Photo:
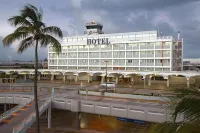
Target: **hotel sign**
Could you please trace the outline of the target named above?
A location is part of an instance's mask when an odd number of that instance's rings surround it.
[[[108,39],[109,38],[101,38],[99,39],[87,39],[87,43],[88,45],[93,44],[110,44],[110,43]]]

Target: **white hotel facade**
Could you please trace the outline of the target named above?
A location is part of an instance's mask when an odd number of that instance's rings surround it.
[[[86,24],[86,30],[84,35],[80,36],[76,36],[64,37],[62,43],[62,52],[58,56],[50,45],[48,51],[48,65],[49,69],[71,69],[98,70],[105,70],[106,65],[104,61],[107,61],[107,70],[115,70],[154,71],[182,71],[183,47],[183,42],[178,33],[178,38],[174,40],[172,36],[163,36],[159,35],[158,31],[150,31],[132,32],[124,33],[104,34],[102,31],[103,26],[100,24],[93,21]]]

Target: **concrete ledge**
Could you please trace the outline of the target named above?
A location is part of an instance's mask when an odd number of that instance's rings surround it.
[[[147,111],[146,107],[136,106],[128,106],[128,118],[140,120],[146,120],[146,109]]]
[[[170,99],[166,97],[149,96],[138,95],[126,94],[112,93],[106,92],[105,91],[104,96],[111,97],[121,98],[136,99],[147,100],[162,101],[170,101]],[[101,92],[88,91],[88,95],[102,96]],[[86,91],[81,90],[80,93],[80,94],[84,94],[85,96],[86,92]]]
[[[95,113],[95,102],[91,101],[87,101],[81,100],[81,110],[79,111],[84,112],[91,113]]]
[[[28,102],[33,100],[33,95],[29,95],[19,94],[0,94],[0,103],[5,104],[3,103],[10,104],[24,104],[28,103]]]
[[[157,122],[162,123],[160,122],[165,122],[167,118],[166,115],[166,110],[164,109],[151,108],[147,111],[146,116],[146,121],[150,121]]]
[[[110,104],[108,103],[98,102],[97,104],[96,102],[95,108],[95,112],[96,114],[107,115],[111,115],[111,113]]]
[[[127,105],[117,104],[111,104],[111,116],[122,117],[127,118]]]
[[[64,98],[54,98],[52,102],[52,107],[55,108],[60,109],[64,109],[65,111],[66,107],[66,105],[65,107],[66,103]]]

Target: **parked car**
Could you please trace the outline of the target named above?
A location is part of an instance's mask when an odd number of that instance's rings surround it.
[[[116,88],[116,84],[113,82],[107,82],[107,88]],[[101,82],[100,87],[106,87],[106,83],[102,83]]]

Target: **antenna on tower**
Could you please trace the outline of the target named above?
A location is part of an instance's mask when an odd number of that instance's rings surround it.
[[[177,38],[179,42],[180,39],[180,31],[178,31],[178,35]]]
[[[164,33],[160,32],[160,35],[163,36],[163,34]]]

